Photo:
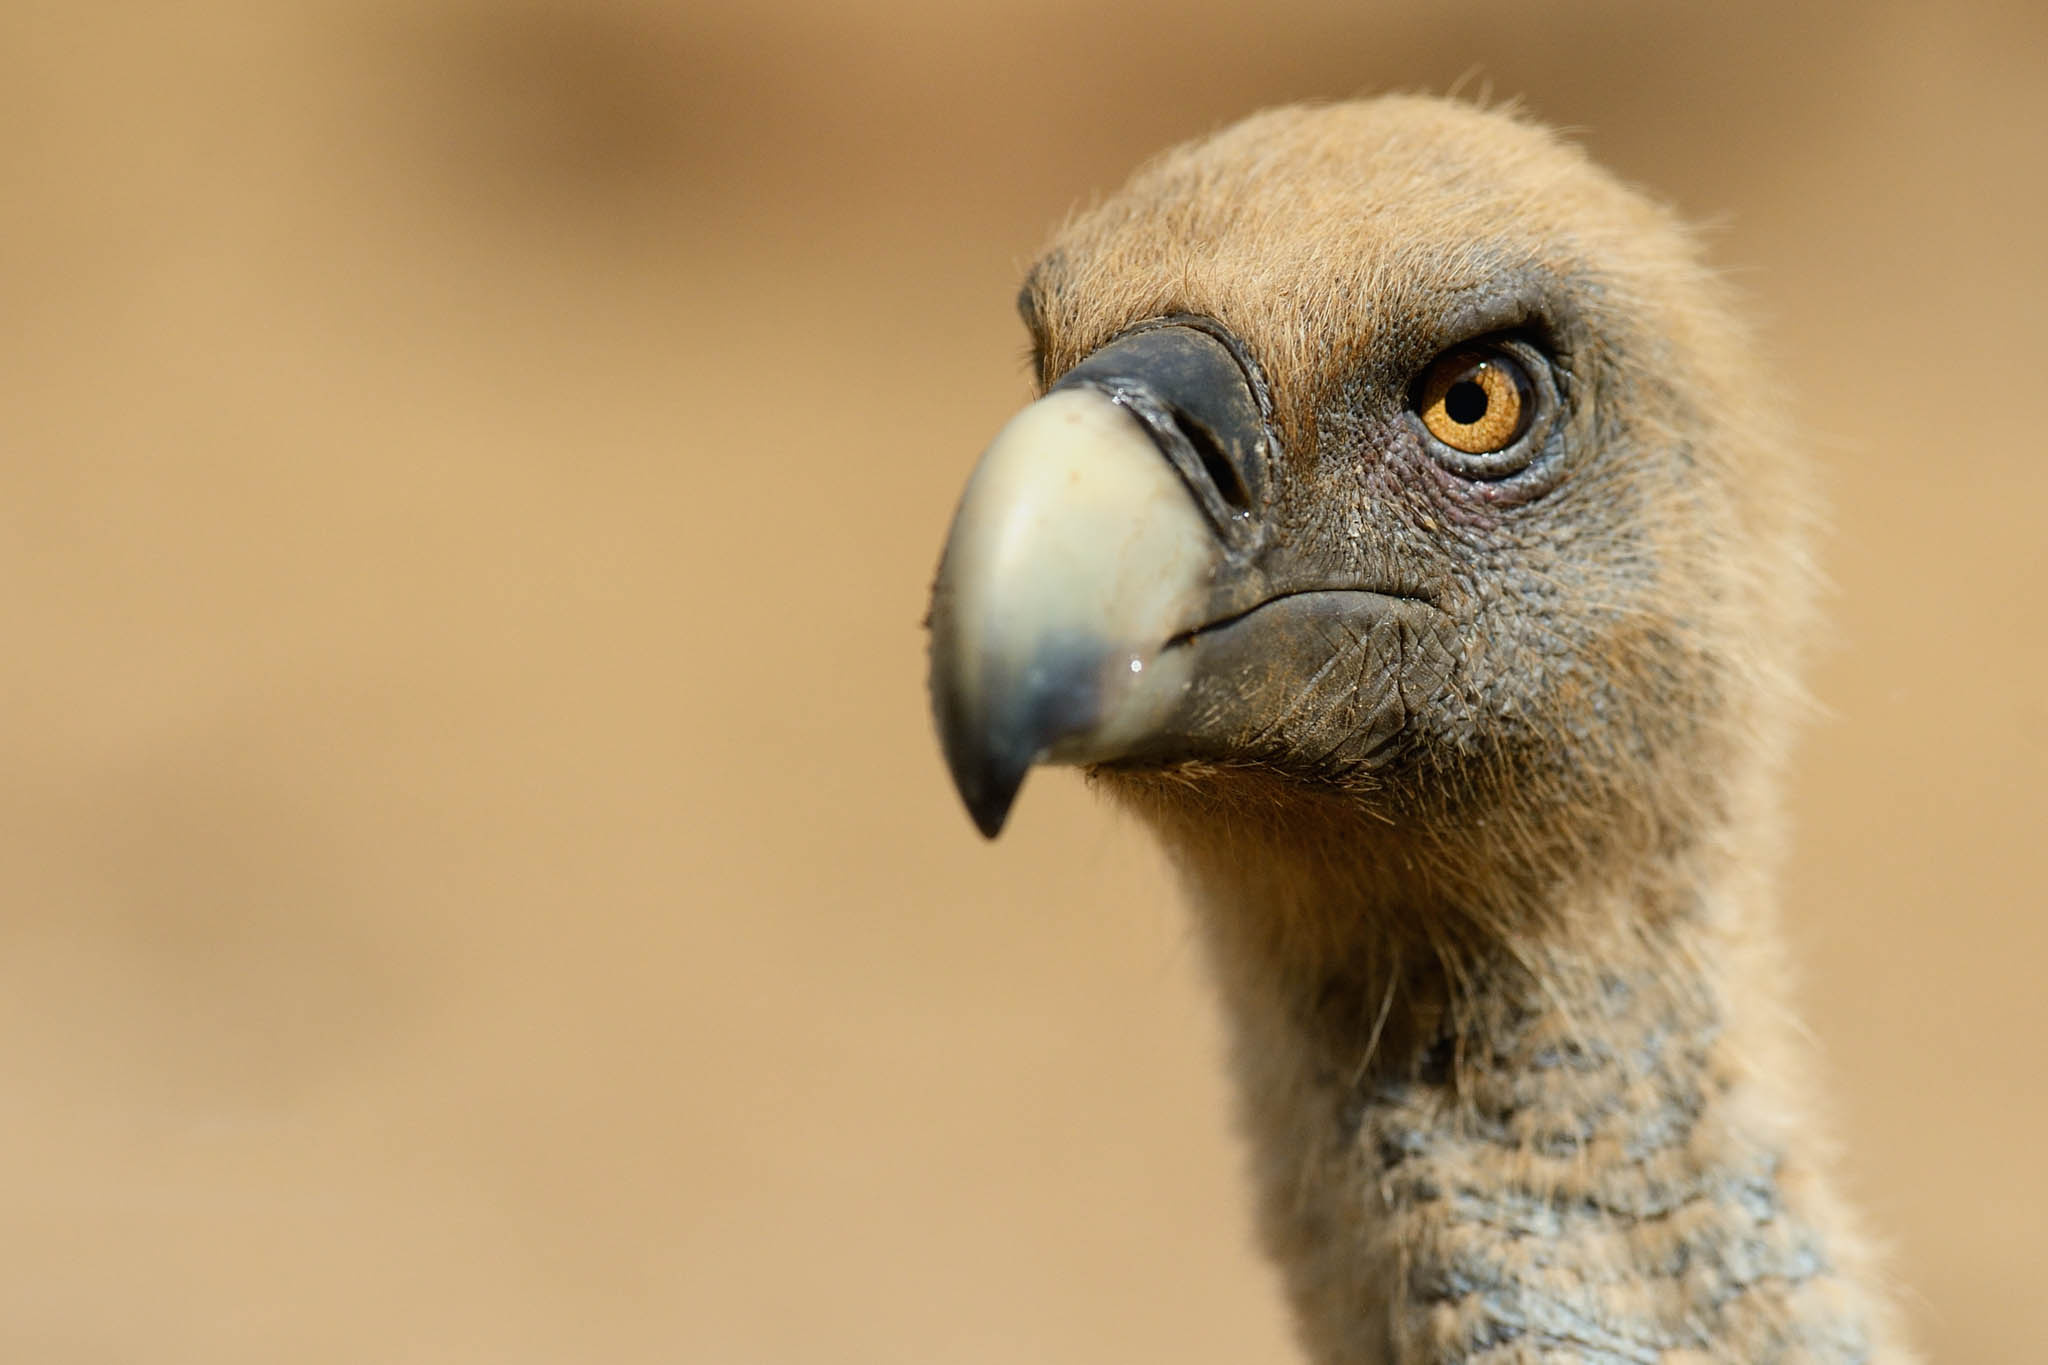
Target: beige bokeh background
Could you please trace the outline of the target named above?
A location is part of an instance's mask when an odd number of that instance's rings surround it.
[[[0,680],[0,1358],[10,1362],[1236,1362],[1293,1358],[1273,1283],[1253,1251],[1198,955],[1154,856],[1065,773],[1035,777],[1003,842],[984,847],[954,804],[924,718],[919,614],[945,520],[970,459],[1025,392],[1012,290],[1043,233],[1153,149],[1273,101],[1456,83],[1513,96],[1700,220],[1756,300],[1835,503],[1833,626],[1815,680],[1828,711],[1799,754],[1788,904],[1845,1137],[1842,1167],[1894,1253],[1919,1338],[1944,1360],[2020,1359],[2048,1340],[2044,1058],[2044,437],[2048,23],[2041,6],[1496,5],[893,3],[210,3],[173,6],[7,5],[0,24],[0,626],[9,645]]]

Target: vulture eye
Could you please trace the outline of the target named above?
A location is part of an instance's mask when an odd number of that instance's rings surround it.
[[[1490,455],[1508,448],[1528,431],[1539,403],[1536,388],[1525,365],[1501,345],[1458,348],[1439,357],[1423,373],[1415,392],[1415,409],[1429,433],[1454,451],[1470,455]]]

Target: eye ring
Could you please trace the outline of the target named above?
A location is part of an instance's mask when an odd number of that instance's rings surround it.
[[[1549,366],[1540,353],[1523,341],[1468,342],[1441,352],[1418,376],[1411,390],[1411,407],[1426,441],[1440,460],[1458,472],[1472,477],[1500,478],[1526,467],[1533,456],[1554,405]]]

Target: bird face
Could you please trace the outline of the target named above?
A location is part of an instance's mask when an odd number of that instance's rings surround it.
[[[1510,831],[1529,846],[1595,828],[1663,839],[1716,790],[1731,745],[1754,739],[1758,697],[1785,671],[1768,651],[1804,598],[1795,531],[1802,500],[1762,429],[1744,344],[1682,231],[1550,135],[1505,117],[1435,100],[1397,99],[1263,115],[1164,157],[1063,231],[1028,276],[1021,299],[1045,396],[999,436],[965,493],[937,578],[931,619],[933,702],[948,761],[975,820],[993,836],[1032,762],[1083,763],[1127,791],[1173,792],[1184,802],[1331,802],[1446,843],[1450,831]]]

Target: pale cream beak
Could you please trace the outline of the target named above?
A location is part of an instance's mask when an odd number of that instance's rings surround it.
[[[936,580],[931,611],[930,672],[933,709],[952,776],[979,828],[991,838],[1000,830],[1027,769],[1037,761],[1084,764],[1115,758],[1162,721],[1189,688],[1189,652],[1168,647],[1175,638],[1199,627],[1224,550],[1182,476],[1141,422],[1113,397],[1093,387],[1056,390],[1015,416],[983,454],[957,510]]]

